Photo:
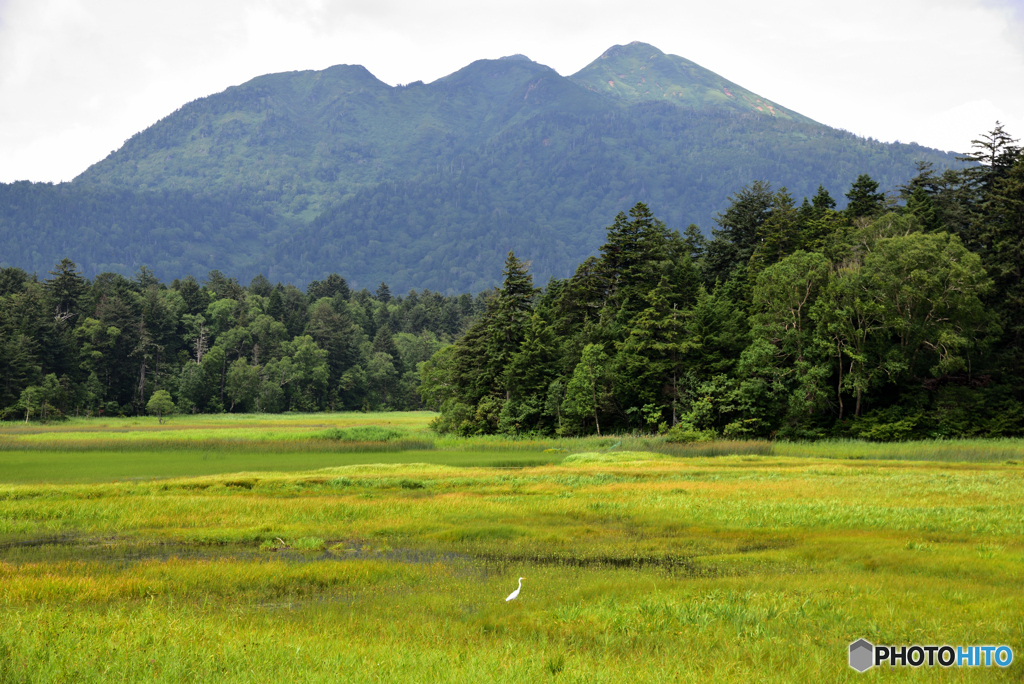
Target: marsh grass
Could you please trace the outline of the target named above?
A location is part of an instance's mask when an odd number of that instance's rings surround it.
[[[1024,463],[1024,439],[934,440],[885,444],[848,440],[823,440],[815,442],[775,442],[759,440],[718,440],[710,442],[672,443],[657,435],[592,436],[573,438],[486,436],[460,437],[435,435],[429,428],[431,412],[399,412],[391,413],[291,414],[261,416],[252,414],[178,417],[170,424],[162,425],[150,418],[112,419],[75,419],[50,425],[11,423],[0,426],[0,453],[23,450],[50,451],[159,451],[197,449],[225,451],[315,453],[325,452],[366,453],[425,450],[546,454],[548,462],[563,454],[623,451],[653,452],[680,457],[714,457],[735,455],[884,460],[916,460],[958,462],[999,462]]]
[[[147,482],[0,485],[0,681],[487,681],[788,682],[859,681],[846,664],[846,646],[860,636],[881,643],[1021,643],[1024,633],[1019,577],[1024,557],[1024,469],[1015,466],[856,461],[755,456],[677,458],[661,454],[606,451],[580,455],[567,463],[512,470],[424,464],[361,464],[294,473],[248,472]],[[926,681],[977,681],[1020,676],[1017,662],[1008,670],[910,670],[891,674]],[[502,599],[525,576],[521,598],[507,605]]]
[[[892,443],[876,443],[853,440],[825,440],[814,442],[778,442],[774,444],[774,454],[798,457],[848,459],[932,461],[945,462],[997,462],[1014,461],[1011,466],[1024,462],[1024,440],[1013,438],[995,439],[929,440]]]
[[[923,681],[1020,680],[1023,642],[1024,457],[1017,439],[882,445],[851,442],[794,443],[746,441],[676,444],[645,436],[565,439],[441,438],[427,430],[429,413],[179,417],[163,428],[149,419],[93,420],[0,428],[0,612],[0,682],[132,681],[729,682],[855,682],[866,678],[846,666],[847,645],[861,636],[875,643],[1010,644],[1018,656],[1009,670],[920,668],[867,674]],[[525,577],[520,598],[506,605],[503,598]]]
[[[341,442],[383,443],[404,438],[408,435],[407,431],[401,429],[387,428],[376,426],[359,426],[348,428],[334,428],[313,434],[312,439],[329,440]]]

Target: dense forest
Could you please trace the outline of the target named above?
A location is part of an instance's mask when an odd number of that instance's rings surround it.
[[[809,438],[836,435],[888,440],[921,436],[1014,435],[1024,433],[1024,152],[999,125],[976,142],[963,167],[938,171],[925,161],[898,193],[885,194],[868,174],[861,174],[845,193],[843,210],[823,186],[800,202],[786,189],[757,180],[731,196],[709,239],[692,223],[682,233],[668,228],[642,201],[616,216],[597,255],[585,259],[571,276],[536,288],[527,263],[508,251],[501,286],[476,295],[447,296],[427,290],[394,297],[387,285],[354,291],[340,274],[309,283],[305,291],[258,276],[245,286],[214,269],[201,282],[190,276],[164,284],[145,266],[129,278],[108,271],[86,280],[73,261],[64,258],[43,279],[15,266],[0,269],[0,413],[5,419],[51,420],[70,415],[121,415],[170,410],[190,412],[437,408],[441,413],[434,426],[441,432],[569,435],[621,431],[666,432],[680,441],[741,436]]]
[[[64,259],[42,280],[16,267],[0,269],[0,413],[5,418],[52,420],[71,415],[107,416],[144,414],[151,404],[184,412],[265,412],[387,408],[421,408],[416,367],[457,336],[482,310],[487,295],[447,297],[427,290],[394,297],[384,282],[374,291],[353,291],[337,273],[309,284],[304,292],[291,285],[274,284],[259,275],[246,287],[214,270],[201,283],[191,276],[164,285],[143,267],[131,279],[109,272],[86,281],[71,260]]]
[[[733,195],[709,241],[693,225],[682,234],[668,229],[642,202],[617,216],[598,255],[583,262],[572,277],[536,289],[525,263],[508,254],[502,287],[464,337],[436,353],[422,369],[422,395],[442,412],[434,425],[441,432],[575,434],[631,431],[666,432],[677,440],[703,440],[717,436],[801,438],[844,436],[878,440],[935,437],[1018,435],[1024,432],[1024,364],[1024,155],[1000,126],[975,143],[971,167],[938,173],[925,163],[895,198],[878,191],[878,182],[862,174],[850,188],[843,212],[824,188],[800,203],[786,190],[757,181]]]
[[[954,155],[913,144],[878,142],[817,123],[677,56],[637,43],[613,48],[576,74],[566,77],[524,57],[478,61],[434,82],[390,87],[359,66],[341,65],[324,70],[265,75],[186,105],[137,134],[70,183],[0,183],[0,264],[43,273],[62,257],[72,255],[86,278],[111,271],[129,277],[145,264],[162,281],[217,269],[247,282],[258,274],[301,287],[332,272],[342,273],[355,290],[386,281],[398,292],[426,288],[449,295],[495,286],[508,250],[531,262],[536,278],[566,277],[601,245],[608,220],[640,200],[670,225],[711,227],[733,192],[756,177],[801,197],[824,185],[844,208],[844,191],[863,172],[887,189],[911,179],[917,159],[932,162],[937,170],[961,167]]]

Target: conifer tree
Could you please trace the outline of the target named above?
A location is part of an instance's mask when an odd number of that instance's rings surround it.
[[[389,326],[386,324],[379,328],[374,338],[372,346],[372,351],[374,354],[383,353],[390,355],[396,371],[399,376],[404,372],[404,369],[399,351],[393,337]]]
[[[267,312],[273,319],[283,323],[284,321],[284,308],[282,294],[283,287],[279,284],[270,292]]]
[[[178,281],[177,289],[183,300],[187,308],[186,313],[194,316],[204,314],[210,302],[208,294],[191,274]]]
[[[250,293],[258,295],[262,297],[270,297],[273,287],[268,279],[261,273],[254,277],[247,288]]]
[[[522,342],[503,372],[502,384],[508,389],[513,396],[525,396],[533,394],[543,394],[557,374],[557,366],[561,350],[552,328],[548,322],[542,318],[539,312],[534,312],[526,329]]]
[[[707,250],[708,242],[697,225],[690,223],[684,231],[682,238],[682,242],[690,258],[694,260],[702,258]]]
[[[358,361],[358,351],[355,344],[356,332],[347,311],[338,312],[325,301],[311,305],[310,319],[305,332],[315,341],[319,348],[327,352],[327,362],[329,370],[329,385],[334,388],[341,380],[342,375]],[[392,338],[390,344],[384,339],[379,344],[375,336],[373,351],[388,351],[383,347],[396,347]],[[388,328],[384,327],[378,331],[378,336]]]
[[[532,302],[536,293],[531,276],[528,271],[528,264],[520,261],[511,250],[507,256],[503,272],[504,280],[485,316],[488,334],[487,361],[489,369],[488,376],[494,379],[496,383],[494,390],[503,392],[507,400],[510,395],[509,386],[499,387],[497,381],[501,378],[524,339],[532,311]]]
[[[783,187],[774,193],[769,214],[757,230],[758,242],[749,266],[748,277],[754,279],[766,267],[780,260],[800,247],[799,213],[789,192]]]
[[[44,281],[45,287],[53,300],[55,309],[54,315],[57,320],[63,321],[73,317],[79,313],[80,301],[87,288],[86,282],[77,265],[68,258],[64,258],[49,273],[53,277]]]
[[[818,189],[815,195],[812,199],[812,204],[813,208],[817,213],[819,219],[826,211],[835,209],[836,205],[835,201],[824,187],[825,186],[819,184]]]
[[[638,202],[629,212],[628,216],[621,211],[608,229],[605,244],[601,246],[600,270],[607,285],[606,303],[619,308],[627,306],[629,311],[637,311],[643,308],[642,296],[655,287],[663,274],[663,267],[673,255],[670,246],[670,233],[664,223],[654,217],[646,205]]]
[[[870,178],[867,174],[860,174],[847,193],[848,203],[845,213],[848,218],[853,219],[865,217],[875,217],[885,209],[885,195],[878,192],[879,183]]]
[[[958,158],[959,161],[975,162],[960,172],[969,184],[983,194],[989,193],[999,179],[1006,175],[1021,155],[1021,148],[1016,145],[1018,141],[1005,131],[1003,124],[997,121],[993,130],[972,141],[972,152]]]
[[[906,213],[915,217],[924,232],[932,232],[940,229],[940,225],[937,210],[930,196],[922,186],[918,185],[911,191],[906,203]]]
[[[663,279],[645,298],[649,306],[634,319],[629,335],[622,345],[616,360],[620,386],[616,394],[634,394],[632,405],[649,405],[664,406],[667,402],[671,408],[671,425],[676,424],[676,411],[680,394],[680,380],[685,370],[683,360],[691,345],[686,339],[686,321],[687,313],[670,302],[670,287],[667,279]]]
[[[758,233],[763,223],[769,218],[774,202],[774,193],[770,185],[763,181],[756,181],[731,196],[729,207],[715,218],[720,227],[712,230],[713,238],[708,245],[706,260],[706,282],[713,284],[716,280],[725,282],[735,268],[746,266],[757,247],[759,238]]]
[[[347,282],[339,275],[335,273],[331,273],[324,281],[315,280],[310,282],[307,288],[307,296],[311,304],[322,298],[333,298],[340,295],[345,300],[349,299],[351,292]],[[390,300],[390,291],[387,290],[387,299],[381,299],[380,290],[378,290],[378,299],[385,303]],[[383,288],[387,288],[386,284],[382,283]]]
[[[983,263],[995,282],[994,300],[1002,318],[1002,323],[1017,359],[1024,358],[1024,154],[1020,154],[1016,163],[1001,177],[996,180],[983,206],[987,218],[979,232],[984,246]]]

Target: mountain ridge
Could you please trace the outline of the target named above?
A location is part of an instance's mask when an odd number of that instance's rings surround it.
[[[685,106],[723,106],[750,113],[755,111],[775,117],[814,124],[818,122],[756,94],[683,57],[667,54],[652,45],[635,41],[626,45],[614,45],[595,60],[567,78],[595,92],[600,92],[628,100],[666,100]],[[640,81],[627,82],[627,72]],[[647,76],[652,76],[651,82],[647,83]]]
[[[187,104],[137,134],[70,183],[52,189],[5,186],[0,211],[0,263],[44,271],[57,259],[69,255],[91,275],[103,269],[130,273],[145,263],[165,279],[215,268],[245,279],[262,272],[273,279],[303,283],[338,271],[358,287],[386,280],[396,288],[427,287],[444,292],[475,291],[497,282],[508,249],[533,262],[536,278],[562,277],[599,246],[615,213],[643,200],[674,229],[694,222],[707,231],[732,194],[756,179],[788,187],[798,200],[823,184],[838,200],[859,173],[869,173],[888,190],[910,179],[918,159],[943,167],[957,164],[952,155],[914,145],[880,143],[825,126],[735,84],[690,61],[640,42],[612,48],[568,78],[524,56],[477,60],[433,82],[390,86],[359,64],[264,75]]]
[[[283,119],[297,130],[329,115],[329,107],[338,106],[342,117],[348,117],[355,133],[365,133],[370,124],[358,116],[373,101],[387,99],[405,120],[419,122],[415,129],[392,132],[414,139],[433,132],[457,130],[464,133],[479,127],[459,114],[473,111],[463,101],[460,107],[444,107],[445,103],[461,95],[470,99],[470,105],[488,105],[506,115],[519,104],[540,104],[556,89],[562,109],[571,105],[572,111],[596,114],[609,99],[625,106],[661,100],[683,108],[723,108],[815,124],[812,120],[753,93],[684,58],[667,54],[646,43],[634,42],[625,46],[615,45],[572,76],[563,77],[553,69],[521,55],[508,58],[479,60],[427,84],[390,86],[361,65],[336,65],[320,71],[312,70],[266,74],[192,102],[128,139],[123,147],[78,175],[73,182],[99,182],[145,189],[137,174],[107,170],[121,161],[139,161],[134,153],[143,141],[156,142],[162,147],[148,153],[150,168],[170,161],[162,148],[175,145],[179,148],[215,132],[207,124],[187,131],[193,140],[185,140],[180,130],[176,142],[159,136],[165,121],[190,117],[194,110],[208,110],[201,114],[226,117],[246,105],[251,116],[220,121],[228,131],[242,129],[258,141],[263,128]],[[662,87],[663,97],[648,97],[616,76],[619,86],[601,88],[598,81],[614,72],[634,73],[649,66],[638,63],[645,57],[657,73],[677,80]],[[324,176],[323,167],[336,168],[337,163],[324,162],[311,140],[306,139],[304,156],[314,160],[312,174]],[[422,104],[422,94],[440,92],[445,96],[432,110],[408,111]],[[206,188],[210,175],[183,174],[184,187]],[[210,154],[210,147],[199,144],[195,153],[180,152],[200,167]],[[349,168],[354,183],[373,182],[373,176]],[[306,105],[320,104],[316,111],[300,111],[284,102],[304,101]],[[313,195],[321,199],[339,199],[323,187]],[[569,87],[570,83],[600,97],[591,99]],[[437,117],[454,120],[449,128],[437,127]],[[224,110],[222,100],[231,102],[235,110]],[[360,145],[348,140],[351,149],[360,150]],[[308,222],[313,217],[307,214],[298,218]]]

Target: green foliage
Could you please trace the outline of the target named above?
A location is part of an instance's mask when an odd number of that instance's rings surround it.
[[[165,415],[171,415],[176,411],[176,407],[171,397],[170,393],[165,390],[156,390],[148,401],[146,408],[149,414],[158,416],[158,422],[161,423]]]
[[[581,421],[592,415],[594,418],[597,435],[601,435],[598,413],[600,403],[604,397],[606,377],[605,363],[609,360],[602,345],[588,344],[583,350],[580,362],[576,366],[566,388],[566,396],[562,404],[562,410],[569,416]]]
[[[874,206],[853,216],[834,211],[835,203],[823,188],[798,208],[789,193],[759,182],[734,195],[710,244],[669,230],[641,204],[615,217],[599,258],[590,258],[566,281],[553,280],[522,312],[534,311],[518,345],[490,353],[483,323],[424,366],[422,389],[442,412],[435,429],[466,434],[542,432],[564,434],[607,431],[664,432],[678,443],[721,437],[815,439],[834,434],[889,441],[934,436],[1017,434],[1022,428],[1020,389],[992,375],[1009,351],[998,312],[985,305],[993,286],[980,255],[969,251],[958,236],[934,229],[937,203],[910,203],[910,209],[877,215],[887,204],[866,176],[849,193]],[[979,387],[973,408],[952,391],[956,387]],[[992,192],[1004,192],[1015,172],[1011,166]],[[991,399],[998,421],[980,408]]]
[[[73,255],[86,277],[109,271],[129,275],[144,262],[163,280],[220,269],[269,297],[258,278],[309,286],[299,292],[313,301],[352,288],[375,288],[385,280],[397,294],[415,286],[453,294],[495,286],[504,256],[510,250],[531,263],[537,282],[564,276],[601,245],[603,222],[641,200],[673,226],[699,225],[707,232],[727,204],[725,198],[756,178],[788,188],[795,197],[811,196],[821,184],[837,195],[864,171],[888,189],[909,181],[919,159],[943,169],[959,166],[952,155],[914,145],[884,144],[816,123],[682,58],[641,43],[616,47],[569,78],[530,60],[481,60],[432,83],[390,87],[358,66],[266,75],[188,104],[138,134],[72,182],[59,185],[20,183],[0,185],[0,264],[42,273],[63,256]],[[189,299],[190,314],[204,313]],[[291,337],[303,331],[287,323]]]
[[[885,207],[885,195],[878,192],[879,182],[875,181],[867,174],[860,174],[847,193],[848,204],[845,213],[850,219],[865,218],[871,218],[881,213]]]
[[[312,289],[328,296],[311,301],[299,289],[256,278],[248,289],[214,270],[201,283],[192,277],[172,281],[169,288],[143,267],[132,280],[107,272],[90,281],[82,278],[75,263],[65,259],[57,265],[50,280],[41,283],[18,269],[0,269],[0,285],[6,288],[0,300],[0,416],[6,419],[52,420],[67,415],[144,415],[153,396],[167,394],[182,413],[241,411],[267,412],[335,409],[343,407],[421,408],[416,369],[478,315],[484,304],[468,296],[446,297],[430,291],[412,292],[380,303],[364,291],[349,293],[337,275]]]
[[[6,419],[48,420],[76,414],[139,414],[164,395],[185,413],[430,409],[441,411],[431,426],[440,433],[485,439],[498,433],[528,440],[540,435],[665,434],[678,443],[711,439],[816,439],[836,434],[880,441],[932,437],[1016,435],[1024,431],[1016,273],[1020,154],[999,130],[985,140],[989,170],[947,171],[937,177],[924,162],[902,193],[908,206],[894,209],[871,178],[863,175],[848,192],[856,210],[841,213],[822,183],[799,205],[787,189],[757,181],[733,195],[710,242],[693,225],[682,235],[666,226],[643,201],[615,215],[603,244],[568,277],[535,289],[530,263],[507,250],[501,286],[458,298],[424,290],[395,295],[387,284],[355,291],[336,273],[301,290],[256,276],[247,288],[218,270],[164,284],[145,266],[129,278],[106,272],[86,281],[73,261],[63,260],[43,282],[18,268],[0,269],[0,410]]]
[[[711,230],[714,238],[708,246],[706,263],[711,279],[725,280],[735,268],[747,264],[755,252],[766,222],[771,215],[775,200],[770,184],[763,181],[754,181],[752,184],[743,188],[732,196],[728,208],[715,219],[720,228]]]
[[[689,424],[682,423],[674,426],[666,432],[666,440],[670,443],[683,443],[710,442],[714,440],[717,435],[713,430],[695,430]]]
[[[316,435],[317,439],[347,442],[385,442],[406,437],[408,433],[403,430],[371,426],[362,426],[349,428],[332,428]]]

